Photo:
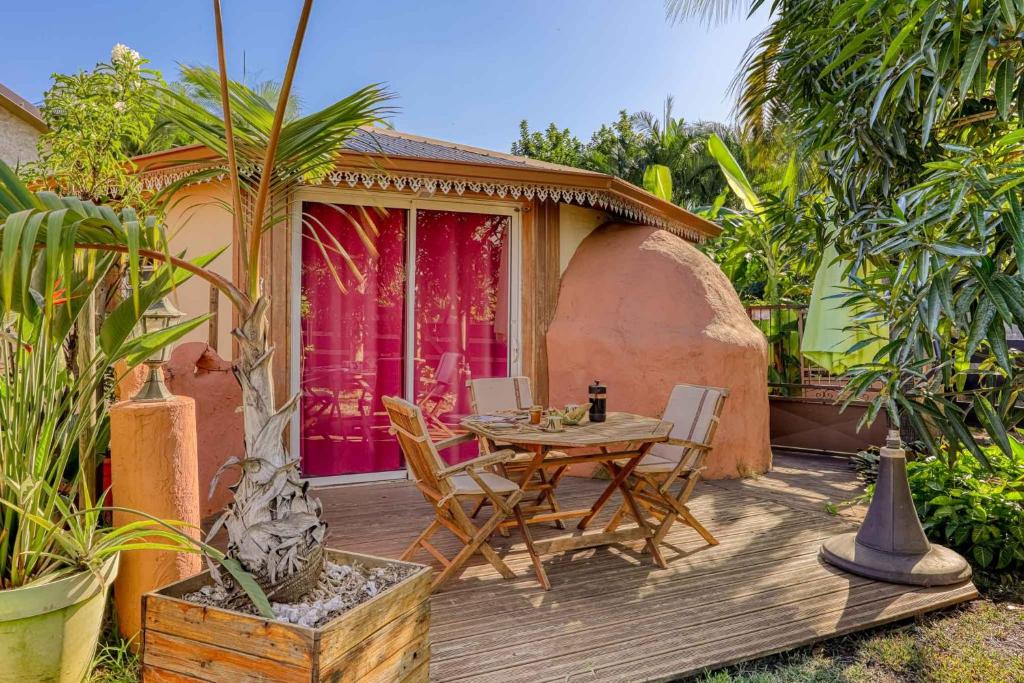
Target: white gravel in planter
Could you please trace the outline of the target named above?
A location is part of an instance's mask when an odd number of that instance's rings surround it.
[[[276,619],[280,621],[314,628],[322,625],[341,614],[371,599],[411,575],[413,568],[397,565],[369,568],[357,563],[349,565],[327,561],[317,586],[301,603],[271,603]],[[255,614],[256,610],[246,597],[242,605],[235,606],[234,588],[226,578],[225,585],[210,584],[182,597],[189,602]]]

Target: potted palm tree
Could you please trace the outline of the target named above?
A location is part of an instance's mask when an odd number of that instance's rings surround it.
[[[152,259],[203,278],[223,293],[237,311],[235,375],[242,388],[245,454],[231,463],[240,472],[231,503],[210,532],[227,531],[227,566],[245,570],[277,605],[275,610],[237,580],[218,583],[218,577],[208,572],[145,597],[144,604],[143,659],[146,672],[193,680],[225,680],[258,670],[270,678],[318,680],[344,670],[352,679],[371,674],[385,680],[426,679],[429,654],[429,567],[327,550],[320,505],[299,477],[298,459],[287,451],[283,435],[296,407],[297,395],[279,405],[275,399],[267,318],[268,302],[259,268],[268,231],[289,228],[282,211],[298,185],[322,180],[334,167],[336,153],[359,128],[383,120],[389,95],[380,86],[368,86],[314,114],[288,119],[286,115],[291,87],[313,0],[305,0],[276,103],[227,78],[220,5],[213,0],[220,71],[195,67],[184,71],[193,93],[167,90],[159,95],[164,119],[206,147],[215,157],[209,165],[164,190],[160,199],[173,203],[177,190],[192,183],[223,177],[230,190],[234,245],[238,256],[237,279],[230,279],[170,252],[159,221],[121,223],[107,210],[46,195],[47,208],[34,214],[68,255],[79,251],[126,255],[130,282],[139,283],[139,259]],[[368,583],[388,589],[366,591],[354,601],[330,593],[332,585],[353,571],[377,579]],[[335,610],[315,609],[324,617],[313,620],[307,610],[294,607],[312,590],[322,593]],[[28,250],[46,241],[40,233],[17,239]],[[320,244],[323,249],[340,249],[340,245]]]

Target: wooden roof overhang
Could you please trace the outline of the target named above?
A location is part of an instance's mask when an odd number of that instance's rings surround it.
[[[328,176],[323,185],[375,188],[398,191],[484,194],[501,198],[551,200],[598,208],[637,223],[655,225],[694,242],[701,242],[720,233],[720,226],[616,177],[600,173],[539,162],[512,165],[376,154],[342,149],[338,155],[336,168]],[[217,162],[215,158],[203,145],[193,145],[136,157],[134,161],[147,189],[158,190],[198,169]]]

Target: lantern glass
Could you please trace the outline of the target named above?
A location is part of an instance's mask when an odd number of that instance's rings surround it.
[[[134,398],[135,401],[155,401],[168,400],[174,397],[164,384],[163,379],[162,367],[168,356],[168,350],[167,345],[161,345],[144,363],[149,369],[148,378]],[[142,334],[150,334],[165,330],[172,326],[177,319],[181,318],[184,314],[162,297],[151,304],[142,315],[139,324]]]

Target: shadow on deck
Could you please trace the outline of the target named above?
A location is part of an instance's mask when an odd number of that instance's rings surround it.
[[[562,682],[666,680],[801,646],[821,639],[868,628],[976,597],[973,585],[926,589],[883,583],[846,574],[820,562],[816,553],[827,536],[854,528],[855,508],[838,517],[826,514],[823,503],[846,501],[860,492],[855,478],[842,462],[826,458],[778,456],[773,474],[754,479],[700,483],[690,507],[722,544],[708,547],[694,531],[677,523],[664,553],[669,569],[657,569],[641,551],[642,543],[569,552],[544,558],[553,589],[546,593],[536,583],[525,551],[514,531],[509,539],[495,537],[493,544],[519,578],[504,581],[490,566],[476,562],[432,598],[432,681],[557,681]],[[330,527],[330,546],[394,558],[430,522],[430,509],[409,481],[324,489],[319,492]],[[589,505],[606,483],[569,477],[559,489],[563,506]],[[534,534],[539,538],[565,533],[538,525]],[[438,538],[437,544],[447,555],[455,554],[458,546]],[[614,498],[600,517],[605,520],[616,507]],[[414,559],[425,563],[432,559],[423,552]]]

